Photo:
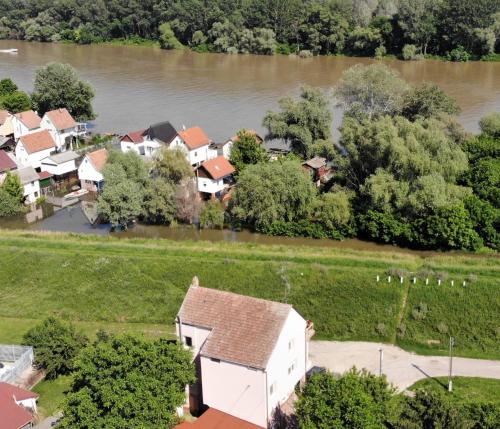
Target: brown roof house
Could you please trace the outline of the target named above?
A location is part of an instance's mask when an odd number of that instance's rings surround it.
[[[37,408],[36,402],[39,396],[38,394],[15,386],[4,382],[0,382],[0,427],[3,429],[26,429],[31,428],[34,420],[34,414],[36,414]]]
[[[302,164],[305,170],[309,172],[313,181],[318,188],[322,183],[326,183],[329,179],[331,174],[331,168],[328,164],[326,158],[316,156],[313,158],[306,161]]]
[[[226,190],[232,185],[233,181],[232,176],[235,170],[231,163],[221,155],[217,157],[204,162],[199,166],[196,173],[197,177],[197,181],[198,191],[212,197],[219,198],[223,197]]]
[[[77,138],[83,136],[86,132],[86,125],[81,123],[77,123],[66,108],[61,108],[46,112],[41,121],[41,127],[49,131],[55,141],[58,151],[64,151],[70,149],[72,149],[73,145]]]
[[[179,131],[179,135],[188,154],[188,159],[191,165],[197,166],[209,159],[209,155],[211,152],[210,146],[212,141],[200,126],[195,126],[190,128]]]
[[[36,169],[41,167],[41,161],[49,156],[56,151],[56,145],[49,131],[45,130],[42,130],[27,134],[20,137],[15,148],[15,155],[17,160],[24,166],[30,166]]]
[[[12,118],[12,124],[14,137],[16,141],[22,136],[36,131],[40,128],[41,123],[41,119],[35,111],[30,110],[15,114]]]
[[[308,357],[308,343],[312,331],[309,324],[288,304],[264,300],[199,286],[196,276],[185,297],[176,319],[177,335],[184,345],[192,349],[199,381],[189,389],[189,403],[193,413],[208,407],[266,429],[279,409],[292,394],[297,383],[303,380],[310,365]]]
[[[104,148],[86,154],[78,168],[78,177],[81,183],[81,188],[94,192],[101,192],[104,185],[104,178],[102,172],[107,161],[108,157],[108,151]]]

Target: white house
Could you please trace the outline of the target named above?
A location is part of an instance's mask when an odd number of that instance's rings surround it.
[[[75,121],[67,109],[61,108],[47,112],[46,112],[41,121],[41,127],[49,131],[56,144],[57,150],[61,152],[72,148],[73,143],[76,138],[85,134],[86,130],[85,124],[80,124]]]
[[[23,194],[25,198],[25,203],[34,203],[40,196],[40,191],[39,176],[33,167],[25,167],[15,171],[15,172],[19,177],[24,190]]]
[[[39,131],[41,123],[41,118],[32,110],[21,112],[13,115],[12,120],[12,126],[15,140],[18,140],[22,136],[35,132]]]
[[[209,147],[212,142],[201,127],[196,126],[183,130],[179,131],[179,135],[182,141],[179,145],[181,147],[186,151],[188,160],[192,166],[197,166],[209,159],[212,152]]]
[[[0,382],[0,407],[1,429],[26,429],[31,428],[37,411],[37,400],[39,395],[35,393],[4,382]]]
[[[120,141],[120,145],[122,152],[133,151],[142,156],[148,157],[152,157],[159,148],[163,146],[170,148],[183,146],[183,143],[174,127],[167,121],[152,125],[147,129],[131,132],[121,137]]]
[[[104,183],[104,178],[102,174],[102,171],[108,159],[108,154],[107,150],[103,148],[86,154],[78,168],[78,177],[81,183],[81,188],[94,192],[102,191]]]
[[[202,404],[265,428],[270,424],[277,409],[288,400],[296,385],[304,380],[306,372],[311,366],[308,356],[308,342],[313,333],[311,325],[294,310],[291,305],[254,298],[223,291],[199,287],[196,276],[185,297],[176,319],[177,337],[192,350],[199,374],[198,383],[190,387],[190,403],[192,408]]]
[[[198,191],[214,196],[219,198],[224,190],[229,187],[232,182],[232,175],[235,171],[234,167],[229,162],[229,161],[222,156],[217,157],[204,162],[199,166],[196,172]]]
[[[76,153],[72,151],[67,151],[60,153],[54,154],[46,158],[41,161],[41,170],[51,173],[54,176],[56,176],[56,180],[62,180],[73,177],[77,177],[77,170],[76,161],[80,156]]]
[[[16,159],[24,166],[30,166],[36,169],[40,169],[42,160],[48,157],[56,151],[55,143],[48,130],[44,130],[39,131],[21,136],[18,141],[15,150]]]

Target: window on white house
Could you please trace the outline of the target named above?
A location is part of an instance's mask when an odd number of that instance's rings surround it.
[[[187,336],[184,337],[185,342],[184,340],[186,346],[191,347],[192,347],[192,338]]]
[[[291,339],[288,343],[288,347],[289,351],[292,351],[293,350],[295,346],[294,339]]]
[[[197,156],[197,152],[195,150],[194,154],[195,158]]]
[[[295,361],[289,366],[288,371],[288,375],[290,375],[294,372],[296,365],[296,361]]]
[[[270,390],[270,395],[273,395],[277,390],[277,383],[275,380],[275,382],[271,384],[270,388],[269,392]]]

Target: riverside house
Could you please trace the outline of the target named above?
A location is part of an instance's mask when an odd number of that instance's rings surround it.
[[[48,157],[53,153],[56,152],[56,145],[49,131],[47,130],[39,130],[39,131],[21,136],[18,141],[15,150],[15,155],[18,162],[24,166],[30,166],[40,171],[42,160]]]
[[[181,342],[192,350],[198,378],[197,383],[189,387],[189,403],[191,411],[196,414],[208,407],[222,413],[266,429],[281,406],[293,395],[296,385],[305,379],[306,372],[311,366],[308,356],[308,342],[313,333],[312,326],[297,313],[290,304],[269,301],[218,290],[200,287],[195,276],[176,317],[176,333]]]
[[[16,113],[12,118],[12,125],[14,137],[16,141],[22,136],[35,132],[39,131],[42,119],[32,110]]]
[[[19,176],[23,189],[24,201],[26,204],[30,204],[35,203],[40,196],[40,184],[39,182],[40,178],[38,174],[33,167],[28,166],[15,171],[15,173]]]
[[[221,155],[217,157],[204,162],[199,166],[196,172],[198,191],[211,198],[217,198],[221,199],[224,195],[224,193],[233,183],[233,178],[232,176],[235,170],[231,163]]]
[[[83,136],[86,132],[86,128],[85,124],[81,124],[76,122],[66,108],[62,108],[46,112],[41,121],[41,127],[49,131],[56,144],[57,152],[63,152],[73,148],[73,144],[79,136]]]
[[[78,168],[78,178],[81,183],[81,189],[85,189],[89,191],[96,192],[102,191],[104,184],[104,178],[102,172],[108,158],[108,151],[103,148],[86,154]]]
[[[0,382],[0,427],[3,429],[28,429],[33,427],[34,417],[37,411],[37,404],[38,394],[18,387],[4,382]]]

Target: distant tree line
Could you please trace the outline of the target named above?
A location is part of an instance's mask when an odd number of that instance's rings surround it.
[[[13,38],[40,41],[71,41],[84,44],[121,38],[139,42],[143,39],[158,40],[164,48],[171,49],[186,46],[198,51],[269,54],[278,53],[294,53],[330,55],[341,54],[364,56],[395,54],[407,59],[416,59],[423,55],[431,54],[445,56],[458,61],[494,55],[500,49],[500,2],[496,0],[241,0],[145,0],[141,1],[115,0],[63,0],[55,2],[48,0],[0,0],[0,38]]]

